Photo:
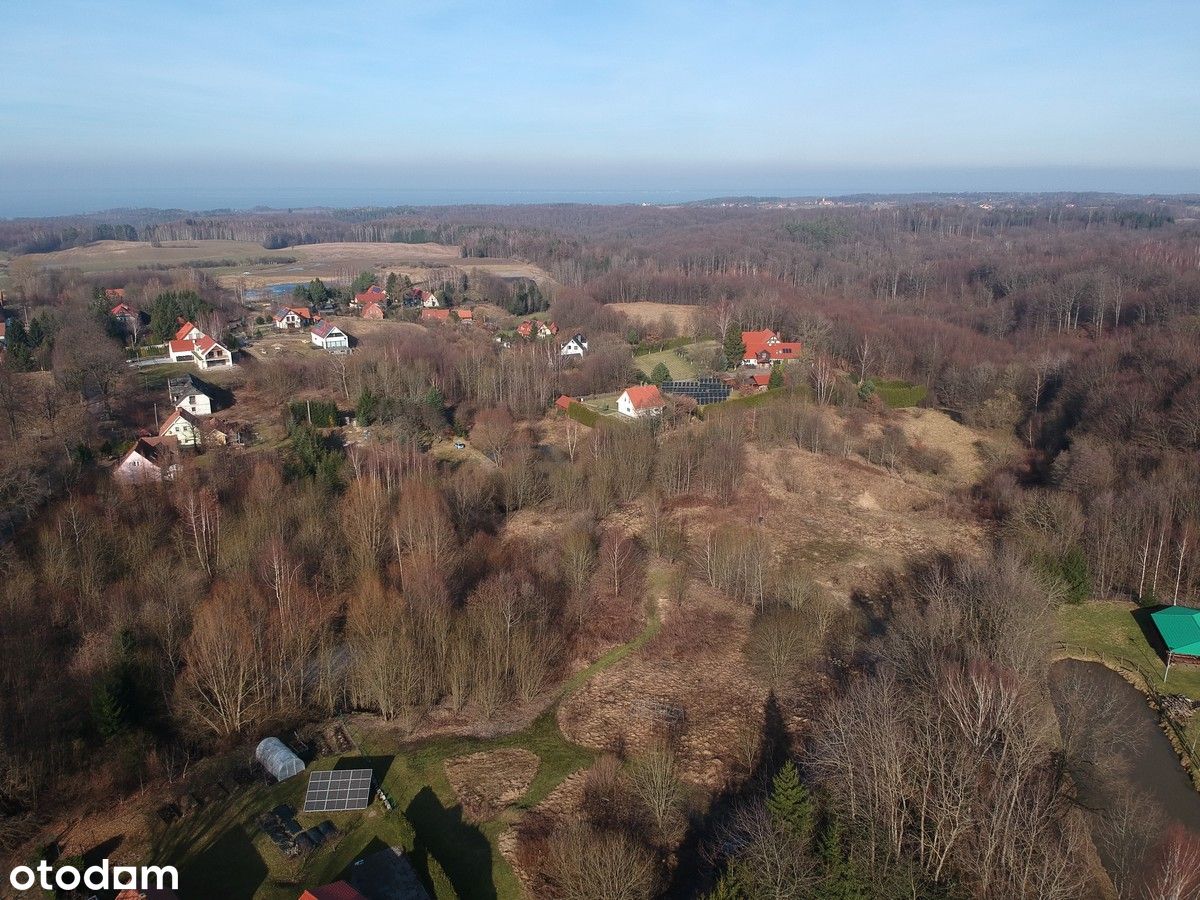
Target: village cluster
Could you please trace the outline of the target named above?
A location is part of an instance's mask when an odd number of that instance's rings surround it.
[[[230,423],[220,423],[211,416],[220,409],[225,392],[190,373],[168,379],[167,392],[172,410],[158,423],[157,433],[139,435],[114,469],[114,477],[124,482],[150,482],[168,479],[176,472],[180,451],[244,443],[249,439],[248,428]],[[785,341],[774,330],[741,331],[743,352],[739,371],[688,380],[673,380],[628,386],[616,397],[616,417],[637,420],[659,418],[672,400],[682,400],[700,406],[726,401],[736,386],[761,391],[767,389],[773,367],[801,359],[802,343]],[[319,311],[308,305],[280,304],[271,309],[269,320],[261,318],[275,333],[308,330],[311,346],[339,356],[353,352],[353,338],[327,316],[333,308]],[[147,362],[191,363],[202,373],[234,366],[236,353],[191,321],[181,322],[173,337],[166,343],[164,356]],[[419,309],[416,321],[427,326],[454,324],[471,327],[480,321],[469,307],[444,308],[435,293],[415,287],[402,292],[402,307]],[[355,294],[349,306],[362,320],[383,320],[392,303],[388,293],[375,284]],[[109,313],[126,334],[136,334],[145,327],[146,315],[128,304],[120,287],[106,290],[107,299],[116,301]],[[528,341],[558,341],[559,328],[556,322],[527,317],[509,334]],[[582,359],[589,351],[588,338],[577,331],[557,345],[557,356],[565,361]],[[563,413],[586,398],[560,396],[554,405]],[[513,338],[498,334],[494,340],[506,349],[511,348]]]

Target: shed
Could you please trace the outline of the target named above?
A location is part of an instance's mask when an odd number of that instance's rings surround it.
[[[1178,656],[1191,658],[1200,662],[1200,609],[1178,606],[1171,606],[1151,612],[1151,618],[1163,640],[1167,651],[1167,673],[1174,657]]]
[[[256,758],[276,780],[283,781],[303,771],[305,766],[302,760],[289,748],[282,741],[275,737],[269,737],[262,740],[256,748]]]

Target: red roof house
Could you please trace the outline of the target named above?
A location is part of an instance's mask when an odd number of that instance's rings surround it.
[[[617,407],[620,414],[632,418],[641,418],[659,416],[666,404],[657,385],[651,384],[627,388],[618,399]]]
[[[364,307],[371,303],[375,303],[386,304],[386,292],[377,285],[372,285],[366,291],[355,294],[354,304]]]
[[[743,358],[743,365],[766,365],[776,362],[788,362],[799,358],[803,350],[803,344],[798,342],[782,342],[777,333],[769,329],[758,331],[742,331],[742,341],[745,347]]]
[[[383,304],[379,302],[368,301],[362,308],[361,317],[365,319],[385,319],[385,313]]]
[[[423,308],[420,314],[420,321],[427,322],[435,322],[444,323],[449,321],[450,317],[450,310],[446,309]]]
[[[555,401],[555,406],[559,409],[565,412],[568,411],[571,405],[575,401],[570,396],[562,395]]]

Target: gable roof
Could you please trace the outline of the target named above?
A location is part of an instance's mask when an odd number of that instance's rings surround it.
[[[168,393],[175,400],[194,394],[203,394],[212,398],[211,388],[189,372],[181,376],[172,377],[168,379]]]
[[[117,317],[134,315],[135,311],[128,305],[122,302],[117,304],[110,310],[110,314]]]
[[[121,465],[132,455],[136,453],[156,465],[160,464],[160,457],[173,450],[178,449],[178,441],[172,436],[158,435],[160,436],[139,436],[134,445],[121,460]]]
[[[180,326],[175,335],[175,340],[184,340],[193,329],[199,331],[198,327],[189,321]]]
[[[312,328],[312,334],[316,335],[321,338],[326,338],[335,333],[345,335],[344,332],[329,320],[322,320]]]
[[[159,432],[159,436],[164,436],[177,419],[182,419],[191,425],[195,428],[199,428],[201,423],[198,418],[184,410],[177,408],[165,421],[161,427]]]
[[[795,358],[803,351],[803,344],[798,342],[782,342],[777,333],[769,329],[764,329],[760,331],[742,331],[742,342],[745,347],[744,359],[756,359],[760,354],[766,353],[771,360],[783,360]]]
[[[660,407],[665,405],[659,388],[655,385],[647,385],[631,387],[625,391],[634,409],[639,410]]]
[[[1170,606],[1151,613],[1151,617],[1170,652],[1193,656],[1200,656],[1200,609],[1178,606]]]
[[[196,342],[193,340],[176,339],[169,342],[170,351],[174,353],[190,352],[194,350]]]
[[[207,335],[203,335],[194,342],[194,351],[202,356],[206,356],[215,348],[219,347],[224,350],[223,346]]]
[[[358,304],[364,304],[384,299],[387,293],[377,285],[371,285],[367,290],[356,294],[353,300]]]

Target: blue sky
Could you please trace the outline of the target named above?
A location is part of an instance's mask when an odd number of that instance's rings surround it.
[[[0,215],[74,211],[123,204],[199,206],[413,201],[576,198],[659,199],[683,195],[840,193],[853,191],[1057,189],[1200,192],[1200,2],[1076,0],[773,3],[633,2],[261,2],[110,0],[103,2],[8,3],[0,37]]]

